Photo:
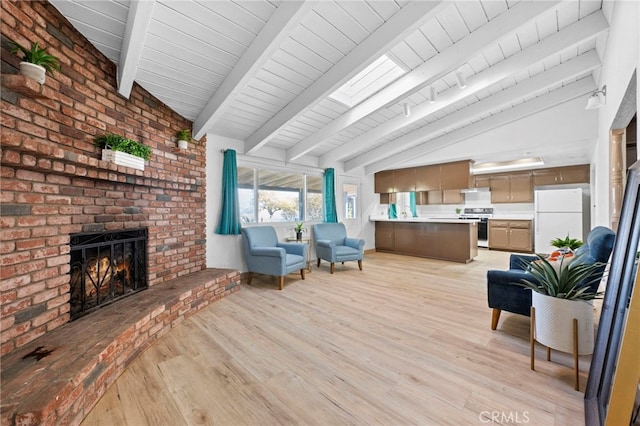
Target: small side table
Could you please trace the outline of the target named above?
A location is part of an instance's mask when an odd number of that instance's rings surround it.
[[[307,271],[312,273],[310,254],[310,245],[311,241],[310,237],[304,237],[300,240],[298,240],[294,237],[287,237],[286,240],[288,242],[292,242],[307,243]]]

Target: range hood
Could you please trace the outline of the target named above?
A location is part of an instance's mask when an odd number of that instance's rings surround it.
[[[460,192],[463,193],[473,193],[486,192],[490,192],[490,187],[479,187],[477,188],[469,188],[461,189]]]

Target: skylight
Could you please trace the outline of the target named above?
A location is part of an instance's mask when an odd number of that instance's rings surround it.
[[[351,108],[374,94],[387,85],[407,72],[390,58],[386,55],[383,55],[334,92],[329,97]]]

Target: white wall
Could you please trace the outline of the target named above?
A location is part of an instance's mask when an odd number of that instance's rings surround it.
[[[227,235],[219,235],[214,232],[218,224],[221,207],[221,195],[223,156],[222,149],[235,149],[237,153],[243,151],[243,142],[238,140],[208,133],[206,159],[207,163],[206,186],[206,234],[207,238],[206,261],[207,267],[230,268],[246,272],[246,265],[242,251],[241,236]],[[338,220],[344,222],[349,236],[361,238],[366,240],[365,250],[374,248],[374,225],[368,221],[369,213],[379,198],[373,191],[373,176],[364,177],[356,175],[348,175],[341,172],[341,167],[336,167],[336,195],[338,199]],[[260,150],[261,157],[251,157],[238,154],[238,166],[250,166],[278,168],[310,173],[323,173],[312,159],[306,159],[306,164],[298,165],[285,165],[283,150],[265,148]],[[359,214],[357,219],[345,221],[344,215],[339,202],[343,183],[351,183],[359,186]],[[288,237],[294,236],[293,223],[273,223],[272,225],[276,230],[279,240],[283,241]],[[315,255],[312,250],[310,258],[314,259]],[[305,227],[310,224],[305,222]]]
[[[605,50],[602,69],[598,83],[598,87],[607,86],[606,104],[598,110],[598,138],[594,153],[594,165],[593,170],[595,181],[592,200],[594,207],[592,224],[609,226],[609,132],[631,78],[634,70],[640,67],[639,25],[640,19],[640,3],[636,0],[613,1],[607,0],[603,6],[603,10],[610,24],[610,28]]]

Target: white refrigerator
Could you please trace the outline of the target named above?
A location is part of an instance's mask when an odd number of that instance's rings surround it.
[[[589,205],[588,198],[581,188],[571,188],[569,189],[552,189],[536,190],[534,194],[534,208],[535,212],[534,221],[535,234],[534,238],[535,252],[548,254],[557,249],[549,244],[552,239],[569,237],[583,240],[586,235],[585,228],[588,224],[586,219]]]

